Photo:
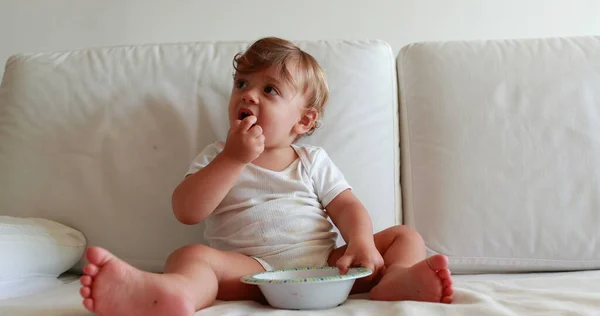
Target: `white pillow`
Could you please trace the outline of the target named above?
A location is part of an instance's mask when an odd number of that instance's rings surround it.
[[[31,292],[31,285],[36,283],[47,284],[49,280],[54,280],[61,274],[73,267],[82,257],[86,247],[86,238],[82,233],[74,229],[50,220],[39,218],[25,218],[6,216],[0,216],[0,297],[11,297],[18,296],[23,288],[19,283],[28,283],[27,292]]]

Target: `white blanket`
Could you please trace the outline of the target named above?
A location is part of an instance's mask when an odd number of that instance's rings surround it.
[[[196,313],[196,316],[229,315],[391,315],[571,315],[600,315],[600,271],[590,271],[555,274],[516,275],[470,277],[460,276],[456,277],[456,289],[455,302],[450,305],[414,302],[375,302],[364,299],[364,295],[353,296],[344,304],[334,309],[315,311],[292,311],[278,310],[252,302],[217,302],[214,306]],[[0,315],[21,316],[72,316],[89,315],[81,305],[78,294],[79,284],[75,281],[53,289],[25,297],[5,300],[0,300]]]

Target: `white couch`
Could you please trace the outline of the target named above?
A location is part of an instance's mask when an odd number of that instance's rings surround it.
[[[600,270],[600,221],[600,37],[525,39],[410,44],[395,55],[383,41],[315,41],[298,43],[323,65],[332,91],[322,129],[302,141],[323,146],[344,173],[371,214],[376,232],[400,222],[415,227],[423,236],[430,252],[448,254],[457,285],[454,305],[407,302],[370,302],[358,294],[338,308],[318,312],[325,315],[349,314],[402,315],[484,314],[488,315],[565,314],[592,315],[600,310]],[[170,209],[170,194],[185,172],[192,158],[209,142],[224,139],[227,131],[226,104],[232,81],[232,57],[248,45],[244,42],[206,42],[98,48],[76,51],[15,55],[7,62],[0,94],[0,216],[48,218],[84,233],[88,245],[101,245],[141,269],[160,272],[168,253],[185,244],[203,242],[202,225],[186,226],[177,222]],[[86,315],[78,296],[79,283],[71,275],[80,271],[81,261],[54,286],[28,287],[28,294],[0,300],[0,315]],[[197,315],[288,313],[250,302],[221,302]],[[0,262],[11,260],[3,254]]]

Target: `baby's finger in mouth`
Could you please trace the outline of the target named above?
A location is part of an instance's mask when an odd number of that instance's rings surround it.
[[[255,126],[257,121],[257,120],[256,116],[252,115],[252,116],[245,117],[242,122],[244,123],[244,130],[248,130]]]

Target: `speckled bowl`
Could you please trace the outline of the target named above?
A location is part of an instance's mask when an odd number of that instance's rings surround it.
[[[351,268],[346,275],[340,275],[337,267],[319,267],[317,268],[294,268],[281,270],[269,271],[245,276],[240,280],[244,283],[258,285],[270,305],[274,308],[300,310],[333,308],[345,302],[356,279],[368,276],[373,272],[365,268]]]

